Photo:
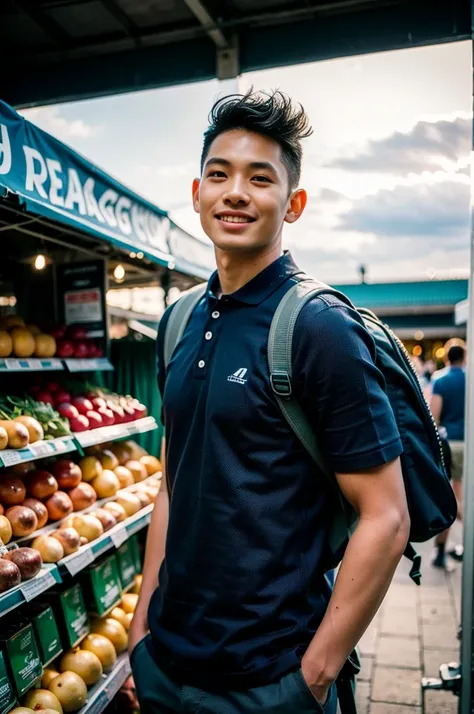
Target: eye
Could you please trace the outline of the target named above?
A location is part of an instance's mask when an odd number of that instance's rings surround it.
[[[252,177],[252,180],[261,183],[272,183],[271,179],[267,176],[263,175],[259,175]]]
[[[226,174],[224,172],[217,170],[213,170],[208,173],[208,177],[211,178],[226,178]]]

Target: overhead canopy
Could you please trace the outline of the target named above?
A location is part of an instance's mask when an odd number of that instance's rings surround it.
[[[206,279],[213,268],[212,251],[210,247],[181,230],[171,222],[166,213],[125,187],[70,148],[27,121],[6,104],[0,101],[0,193],[13,192],[28,212],[66,225],[75,231],[81,231],[121,249],[143,254],[143,258],[191,276]]]
[[[470,38],[470,0],[262,0],[91,0],[3,0],[0,4],[0,53],[3,57],[2,98],[15,106],[29,106],[209,79],[234,77],[240,73],[273,67],[371,52],[412,47]]]

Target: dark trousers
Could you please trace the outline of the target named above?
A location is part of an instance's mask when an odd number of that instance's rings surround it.
[[[328,699],[324,707],[318,703],[307,686],[300,670],[287,674],[278,682],[244,691],[234,692],[210,692],[193,687],[179,685],[168,678],[152,659],[144,638],[135,648],[131,658],[132,670],[138,698],[141,708],[141,714],[258,714],[336,714],[337,702],[335,686],[331,687]]]

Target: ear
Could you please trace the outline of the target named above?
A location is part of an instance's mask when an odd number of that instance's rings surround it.
[[[192,192],[193,206],[196,213],[200,213],[199,206],[199,195],[200,181],[197,177],[193,180],[192,187]]]
[[[302,214],[305,208],[307,201],[307,192],[303,189],[298,189],[292,193],[290,197],[286,214],[284,220],[288,223],[292,223],[298,220]]]

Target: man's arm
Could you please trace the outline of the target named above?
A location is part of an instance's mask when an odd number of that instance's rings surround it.
[[[440,420],[442,411],[443,403],[443,398],[440,394],[436,393],[432,393],[430,401],[430,407],[432,414],[437,426],[441,425],[440,424]]]
[[[161,451],[162,476],[160,490],[155,503],[148,532],[143,573],[143,578],[137,605],[129,632],[129,654],[137,644],[147,633],[148,629],[147,614],[151,597],[157,586],[159,570],[165,555],[165,547],[169,513],[169,501],[166,477],[166,458],[165,441],[163,437]]]
[[[343,494],[359,514],[359,521],[346,550],[326,613],[302,660],[302,672],[316,699],[321,703],[325,701],[329,688],[376,613],[387,591],[396,568],[408,541],[410,522],[400,462],[398,458],[390,463],[358,473],[336,473],[338,483]]]

